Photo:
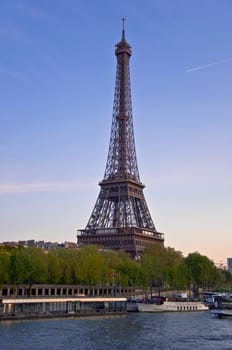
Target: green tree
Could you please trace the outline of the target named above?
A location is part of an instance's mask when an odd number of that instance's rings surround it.
[[[13,250],[10,256],[9,276],[10,282],[10,283],[15,284],[26,283],[28,274],[27,267],[29,265],[28,256],[26,253],[26,249],[21,247]]]
[[[191,253],[186,257],[185,262],[187,265],[191,273],[193,286],[193,291],[196,297],[197,296],[199,295],[199,289],[200,287],[209,289],[211,287],[215,285],[218,276],[216,266],[215,266],[213,261],[211,261],[207,256],[203,256],[197,252],[193,252],[195,253]]]
[[[60,249],[56,251],[57,257],[59,264],[59,274],[60,276],[59,283],[64,284],[72,284],[73,280],[73,276],[72,269],[73,260],[72,258],[69,250],[61,249]]]
[[[137,261],[128,258],[126,261],[121,262],[118,266],[117,271],[118,269],[118,276],[120,276],[120,281],[119,281],[122,286],[130,286],[134,287],[139,286],[144,286],[144,283],[146,279],[144,271],[141,266],[141,264]]]
[[[173,281],[172,286],[174,289],[183,290],[189,290],[192,278],[189,268],[185,262],[186,261],[182,261],[179,265],[176,265],[173,269]]]
[[[162,246],[158,244],[152,244],[147,246],[144,250],[143,254],[141,256],[141,265],[144,271],[146,278],[145,280],[148,287],[149,286],[150,288],[150,292],[152,297],[152,290],[154,286],[158,289],[158,293],[160,294],[161,286],[162,288],[165,278],[165,248]]]
[[[10,282],[15,284],[26,283],[32,284],[33,283],[45,283],[47,280],[47,258],[45,253],[42,249],[36,248],[25,248],[21,247],[13,250],[10,256],[9,263],[9,277]]]
[[[167,289],[171,288],[176,287],[176,283],[175,281],[176,277],[176,273],[178,270],[183,261],[183,256],[181,252],[177,251],[173,248],[169,247],[163,249],[163,276],[164,280],[163,283]]]
[[[1,250],[0,251],[0,286],[4,284],[9,282],[9,276],[10,258],[10,253],[7,251],[3,249]]]
[[[107,265],[105,264],[105,260],[103,256],[99,251],[99,246],[89,245],[91,246],[86,246],[79,249],[78,253],[78,257],[77,264],[75,269],[77,278],[80,282],[80,283],[90,285],[102,284],[104,280],[107,273]]]
[[[57,251],[51,251],[48,253],[47,260],[47,265],[48,263],[47,270],[47,281],[52,284],[57,284],[61,281],[62,277],[62,271],[61,262],[56,252]]]
[[[27,272],[25,276],[25,282],[30,284],[37,283],[43,283],[47,282],[48,275],[47,266],[47,255],[44,250],[43,250],[39,248],[27,248],[25,252],[26,254],[27,259],[27,264],[26,268]]]
[[[226,284],[224,283],[231,284],[232,280],[232,274],[229,270],[221,269],[223,268],[219,268],[217,269],[218,273],[218,282],[222,283],[220,284]]]

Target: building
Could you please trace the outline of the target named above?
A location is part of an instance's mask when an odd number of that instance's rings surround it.
[[[232,273],[232,258],[227,258],[227,267],[228,271]]]

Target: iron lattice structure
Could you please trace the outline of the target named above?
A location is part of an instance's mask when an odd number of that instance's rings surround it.
[[[149,211],[143,192],[145,186],[141,183],[138,168],[135,147],[131,95],[130,72],[129,62],[131,55],[131,48],[125,38],[125,32],[123,27],[121,40],[116,46],[115,53],[117,60],[117,65],[113,112],[110,142],[108,155],[104,177],[100,184],[101,189],[92,213],[85,229],[80,231],[77,236],[78,244],[97,244],[109,249],[122,249],[134,256],[138,256],[144,248],[147,243],[156,242],[163,244],[164,241],[162,233],[157,232]]]

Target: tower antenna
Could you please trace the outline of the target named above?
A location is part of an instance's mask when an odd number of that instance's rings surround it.
[[[122,39],[125,39],[125,20],[126,20],[123,16],[122,21]]]

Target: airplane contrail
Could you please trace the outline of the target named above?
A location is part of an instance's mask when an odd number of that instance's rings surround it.
[[[218,61],[212,62],[208,64],[199,66],[189,69],[186,71],[187,73],[190,72],[195,71],[206,68],[216,65],[221,64],[232,61],[232,58],[227,58],[229,59],[225,59]]]

